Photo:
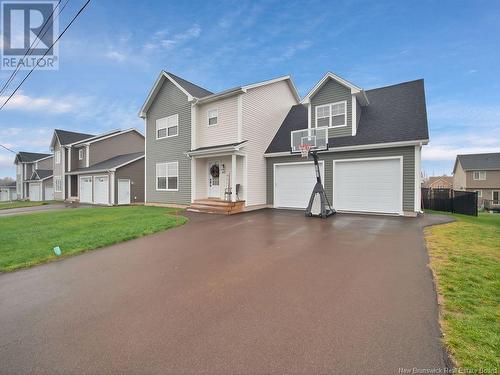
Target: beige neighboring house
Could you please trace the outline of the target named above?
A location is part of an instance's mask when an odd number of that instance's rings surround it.
[[[105,205],[127,204],[144,202],[144,137],[137,129],[116,130],[96,135],[67,131],[56,128],[50,146],[54,153],[53,177],[54,181],[54,196],[56,200],[75,201],[83,203]]]
[[[446,176],[433,176],[424,181],[422,187],[426,188],[437,189],[452,189],[453,187],[453,178],[452,176],[448,176],[444,175]]]
[[[500,152],[498,153],[472,154],[464,155],[457,155],[453,171],[453,188],[456,190],[477,191],[478,195],[478,205],[491,205],[500,206]]]

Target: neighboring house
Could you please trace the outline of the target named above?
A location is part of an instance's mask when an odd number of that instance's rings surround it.
[[[437,189],[452,189],[453,187],[453,178],[452,176],[448,176],[444,175],[446,176],[433,176],[424,181],[422,187],[426,188]]]
[[[237,87],[214,94],[173,74],[162,71],[149,94],[140,112],[140,116],[145,120],[146,138],[146,194],[145,201],[150,204],[189,205],[196,201],[209,198],[244,201],[246,207],[265,206],[267,202],[265,150],[291,107],[299,102],[299,96],[289,76]]]
[[[34,171],[38,169],[45,170],[52,169],[53,163],[52,154],[25,152],[17,152],[14,163],[16,166],[16,177],[17,199],[30,199],[30,194],[29,183]]]
[[[423,80],[419,80],[366,91],[331,73],[326,74],[301,102],[290,76],[239,87],[214,94],[170,73],[162,71],[140,112],[146,126],[146,203],[155,203],[188,205],[203,198],[237,199],[245,201],[246,207],[305,208],[315,183],[314,171],[312,161],[290,153],[292,131],[320,127],[327,130],[331,150],[321,153],[321,163],[327,195],[337,210],[345,211],[416,215],[420,210],[420,178],[421,146],[428,143],[428,131]]]
[[[1,185],[0,188],[0,201],[10,201],[17,200],[17,197],[16,182],[12,182],[12,183],[5,185]]]
[[[54,199],[53,178],[53,173],[52,169],[35,169],[28,182],[29,188],[29,199],[32,201],[46,201]]]
[[[477,191],[478,195],[478,204],[481,206],[487,202],[496,205],[500,205],[500,152],[498,153],[472,154],[464,155],[457,155],[453,171],[453,188],[456,190]]]
[[[329,150],[319,154],[325,191],[333,207],[339,211],[390,214],[414,216],[421,210],[420,168],[422,145],[429,143],[424,86],[423,79],[369,90],[365,90],[332,73],[327,73],[299,104],[293,106],[266,151],[267,165],[267,204],[277,208],[305,208],[315,182],[312,159],[304,159],[297,155],[290,155],[292,132],[310,128],[327,127]]]
[[[51,148],[54,152],[54,196],[56,200],[78,201],[84,203],[108,205],[137,203],[144,201],[144,137],[137,129],[117,130],[97,135],[78,133],[56,129],[51,142]]]

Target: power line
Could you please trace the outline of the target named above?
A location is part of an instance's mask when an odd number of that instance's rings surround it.
[[[43,56],[38,59],[36,64],[35,65],[23,79],[12,93],[5,101],[0,107],[1,111],[4,107],[6,105],[19,89],[22,85],[32,73],[37,66],[38,66],[40,61],[44,58],[53,47],[60,39],[68,29],[83,11],[87,6],[90,2],[92,0],[87,0],[85,3],[76,14],[65,28],[60,34],[57,39],[53,42],[49,49],[45,52]]]
[[[33,52],[33,51],[38,45],[40,41],[45,35],[49,29],[48,27],[42,35],[41,35],[45,27],[53,16],[56,9],[60,4],[62,0],[59,0],[57,4],[52,11],[50,15],[44,23],[41,28],[37,36],[25,53],[23,57],[19,60],[15,70],[11,74],[9,78],[0,90],[0,96],[7,89],[9,85],[14,79],[20,69],[21,63],[22,60]],[[69,0],[67,0],[63,8],[59,11],[58,16],[59,16]]]
[[[11,153],[17,154],[16,152],[11,149],[7,147],[2,144],[0,144],[0,148],[1,147],[7,150],[8,151],[13,152]]]

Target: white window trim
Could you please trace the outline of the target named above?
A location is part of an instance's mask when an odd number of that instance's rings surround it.
[[[179,165],[178,161],[174,161],[176,162],[168,162],[156,163],[155,170],[155,183],[156,191],[178,191],[179,189]],[[176,164],[177,166],[177,188],[175,189],[168,189],[168,165],[171,164]],[[157,173],[158,165],[165,165],[166,167],[167,174],[165,177],[167,178],[166,183],[167,188],[164,189],[158,188],[158,177]]]
[[[318,109],[320,108],[327,107],[327,105],[330,109],[329,117],[329,123],[328,128],[336,128],[347,127],[347,100],[342,100],[344,101],[340,101],[317,106],[315,108],[315,127],[318,127]],[[338,104],[344,104],[344,124],[342,125],[338,125],[332,126],[332,106],[336,105]],[[324,118],[326,117],[322,117],[320,118]]]
[[[475,190],[473,191],[476,192],[478,194],[478,198],[482,198],[482,190],[480,189]]]
[[[83,160],[84,154],[84,149],[80,148],[78,151],[78,154],[79,160]]]
[[[498,197],[500,201],[500,190],[492,190],[492,193],[491,198],[494,202],[495,198],[494,200],[494,193],[496,192],[498,193]]]
[[[54,177],[54,191],[60,193],[58,192],[62,192],[62,178],[61,176],[58,176]],[[58,185],[57,181],[60,181],[61,183],[61,189],[58,189]]]
[[[207,126],[209,127],[213,127],[218,125],[218,121],[219,115],[218,108],[211,108],[207,110]],[[216,111],[217,113],[215,117],[216,117],[217,121],[215,124],[209,124],[209,120],[211,117],[210,118],[209,113],[212,111]]]
[[[156,140],[162,139],[175,137],[179,135],[179,116],[180,115],[177,114],[173,115],[160,118],[155,121],[155,134]],[[167,124],[165,127],[159,128],[157,126],[157,121],[162,120],[165,119]],[[174,135],[168,135],[168,129],[173,127],[177,127],[177,133]],[[174,125],[168,126],[168,119],[173,117],[177,118],[176,119],[176,125]],[[166,129],[166,135],[163,137],[158,137],[158,131],[162,129]]]
[[[477,171],[473,171],[473,180],[479,181],[483,181],[486,180],[486,171],[479,170]],[[480,178],[480,174],[483,173],[484,173],[484,178]],[[478,173],[479,174],[478,178],[475,178],[475,173]]]
[[[60,164],[61,162],[61,151],[59,150],[55,152],[55,162],[56,164]]]

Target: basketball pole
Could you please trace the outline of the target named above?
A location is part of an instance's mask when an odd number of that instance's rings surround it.
[[[313,157],[315,167],[316,177],[316,183],[310,198],[308,206],[306,209],[305,214],[308,217],[317,216],[325,219],[330,216],[336,213],[336,212],[332,207],[327,197],[322,183],[320,170],[319,167],[319,161],[317,151],[313,151],[309,150],[308,154]],[[320,210],[319,214],[312,214],[312,207],[317,193],[320,199]]]

